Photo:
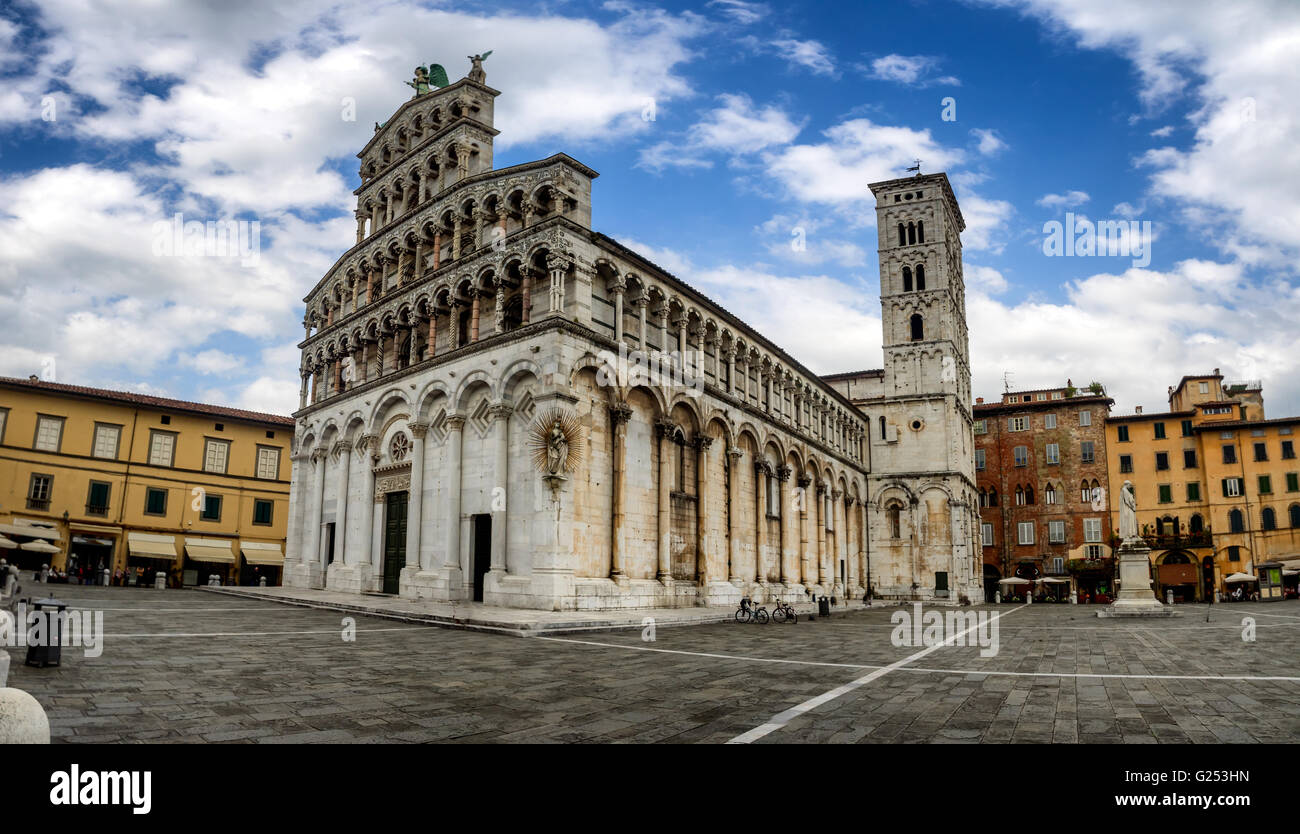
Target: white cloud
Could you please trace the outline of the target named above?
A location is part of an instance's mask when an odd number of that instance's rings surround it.
[[[1068,208],[1086,204],[1090,199],[1090,195],[1086,192],[1078,190],[1072,190],[1063,194],[1047,193],[1035,201],[1037,205],[1047,208]]]
[[[1184,221],[1214,232],[1206,239],[1230,255],[1294,272],[1300,257],[1300,177],[1300,107],[1300,63],[1294,59],[1300,38],[1300,4],[1286,0],[1241,0],[1234,2],[1131,3],[1126,0],[983,0],[987,3],[1020,9],[1077,39],[1086,48],[1111,50],[1132,61],[1141,79],[1137,95],[1148,112],[1160,112],[1182,96],[1190,96],[1195,106],[1188,119],[1195,136],[1187,148],[1158,148],[1141,157],[1142,165],[1151,172],[1151,193],[1182,209]]]
[[[775,47],[779,56],[792,63],[810,70],[815,74],[828,75],[835,75],[835,65],[826,46],[815,40],[780,39],[771,42],[771,46]]]
[[[939,67],[939,60],[932,56],[919,55],[905,56],[897,53],[872,60],[869,66],[862,68],[868,76],[875,79],[915,86],[928,86],[935,85],[960,86],[960,81],[952,76],[932,77],[931,73]]]
[[[868,254],[865,248],[858,243],[836,235],[834,223],[824,219],[819,219],[806,215],[781,215],[772,217],[755,228],[763,241],[763,246],[769,254],[782,260],[806,266],[811,266],[829,262],[844,267],[864,267],[868,265]]]
[[[1001,139],[993,129],[973,129],[969,132],[978,140],[977,150],[981,155],[990,156],[1000,152],[1008,147],[1005,141]]]
[[[667,167],[711,167],[712,163],[708,158],[712,153],[722,153],[733,157],[755,153],[771,146],[787,144],[796,138],[802,127],[783,110],[770,104],[757,108],[747,95],[720,95],[721,106],[711,111],[700,121],[688,129],[683,140],[660,142],[641,151],[638,165],[655,171]]]
[[[717,8],[721,14],[742,25],[749,25],[762,19],[769,14],[770,9],[766,4],[749,2],[744,2],[740,0],[710,0],[706,6]]]
[[[1175,128],[1171,124],[1163,127],[1150,131],[1150,136],[1158,138],[1165,138],[1171,135]]]

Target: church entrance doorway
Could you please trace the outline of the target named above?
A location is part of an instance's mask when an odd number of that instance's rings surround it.
[[[472,516],[473,534],[473,601],[482,602],[484,598],[485,575],[489,572],[491,564],[491,539],[492,527],[490,514],[477,514]]]
[[[406,546],[408,493],[404,491],[386,493],[383,575],[382,591],[387,594],[398,594],[400,589],[400,572],[405,565],[406,555]]]

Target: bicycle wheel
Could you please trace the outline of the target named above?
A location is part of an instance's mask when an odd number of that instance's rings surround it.
[[[759,608],[755,614],[755,620],[761,624],[766,624],[770,618],[765,608]]]
[[[748,623],[751,618],[751,612],[746,609],[738,609],[735,615],[735,621],[738,623]]]
[[[786,610],[779,606],[773,610],[771,617],[772,621],[776,623],[783,623],[786,617]]]

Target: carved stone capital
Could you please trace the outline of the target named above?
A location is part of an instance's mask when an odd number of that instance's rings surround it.
[[[784,482],[789,480],[793,471],[789,465],[781,464],[776,469],[776,474],[780,481]]]
[[[609,413],[611,421],[615,426],[628,422],[632,415],[633,411],[631,407],[625,403],[620,402],[609,406]]]
[[[698,450],[703,451],[707,451],[714,439],[704,434],[697,434],[692,441],[692,445]]]
[[[755,461],[754,466],[756,473],[766,476],[773,474],[773,469],[770,463],[765,460]]]
[[[466,417],[462,415],[451,415],[446,418],[445,424],[449,431],[462,431],[466,421]]]
[[[741,458],[744,454],[744,450],[738,447],[732,447],[728,448],[727,452],[730,456],[737,459]]]
[[[805,475],[800,475],[797,480],[798,487],[806,489],[809,485],[810,486],[812,482],[812,477]]]
[[[418,422],[408,423],[408,428],[413,436],[417,439],[424,439],[430,427],[429,423]]]
[[[677,424],[667,417],[658,417],[655,422],[655,426],[660,437],[671,438],[678,428]]]
[[[507,420],[512,414],[514,409],[513,406],[505,403],[498,403],[490,406],[487,413],[495,420]]]

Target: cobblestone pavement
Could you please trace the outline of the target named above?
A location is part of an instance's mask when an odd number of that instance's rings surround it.
[[[23,667],[20,650],[13,648],[10,685],[29,691],[46,707],[56,742],[724,742],[768,724],[760,742],[966,743],[979,742],[1099,742],[1114,743],[1300,741],[1300,602],[1215,606],[1185,607],[1177,620],[1100,621],[1087,606],[985,606],[977,610],[999,612],[997,656],[982,658],[976,646],[947,646],[913,658],[923,647],[892,646],[890,616],[897,608],[862,610],[795,625],[701,625],[658,629],[655,642],[643,642],[640,631],[520,638],[357,617],[355,642],[343,641],[340,613],[204,593],[70,587],[57,592],[75,608],[103,609],[106,638],[102,657],[90,658],[68,648],[61,669]],[[783,712],[873,674],[874,678],[803,711]],[[1242,618],[1256,618],[1256,641],[1242,641]]]

